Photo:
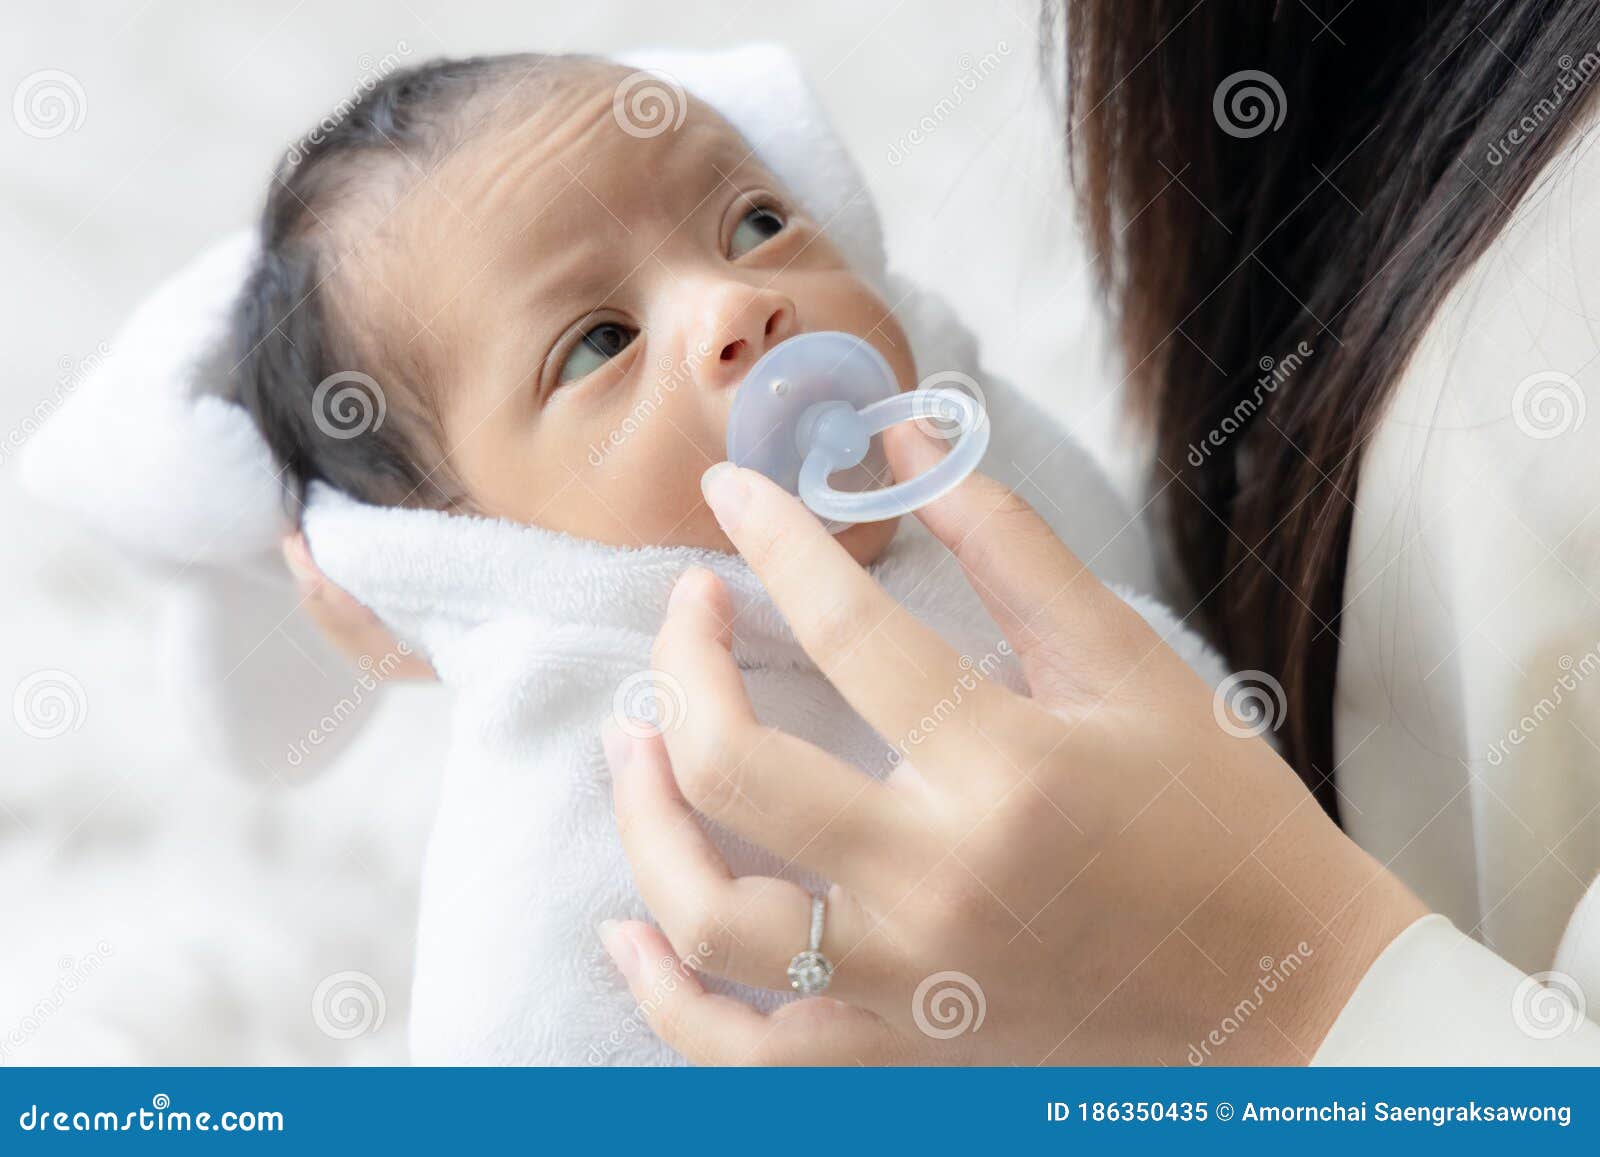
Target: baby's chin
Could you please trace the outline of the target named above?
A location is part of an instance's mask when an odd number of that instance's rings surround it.
[[[853,525],[837,533],[835,538],[857,562],[865,566],[875,562],[889,545],[898,526],[898,518],[885,521]]]
[[[867,566],[876,561],[887,548],[893,538],[899,523],[898,518],[885,521],[852,525],[834,534],[835,539],[857,563]],[[737,553],[736,549],[718,527],[712,531],[713,541],[696,538],[692,541],[686,538],[674,545],[690,545],[708,547],[727,553]]]

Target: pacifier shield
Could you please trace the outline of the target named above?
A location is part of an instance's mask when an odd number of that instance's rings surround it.
[[[841,400],[858,410],[901,392],[892,368],[870,343],[853,335],[833,330],[796,335],[774,347],[758,360],[738,388],[730,411],[726,440],[727,457],[736,465],[758,470],[792,493],[798,493],[799,475],[804,456],[797,435],[803,416],[818,403]],[[843,491],[862,491],[881,485],[890,475],[881,446],[874,440],[860,464],[833,475],[832,486]]]

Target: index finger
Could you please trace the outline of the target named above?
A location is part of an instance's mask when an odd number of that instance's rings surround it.
[[[946,714],[938,709],[951,700],[955,688],[971,682],[970,668],[938,634],[899,605],[848,553],[798,500],[757,472],[723,462],[707,470],[701,486],[721,526],[766,587],[806,652],[856,711],[898,749],[917,736],[918,766],[927,771],[991,765],[995,742],[988,736],[1025,704],[1004,687],[984,681],[960,694],[960,704]],[[925,721],[937,711],[942,722],[930,731]]]

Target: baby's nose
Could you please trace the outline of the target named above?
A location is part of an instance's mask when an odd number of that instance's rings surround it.
[[[696,343],[697,349],[706,351],[699,364],[699,377],[706,388],[727,389],[737,385],[757,360],[772,347],[795,333],[798,328],[796,307],[788,297],[771,289],[731,286],[714,291],[701,316],[701,340]]]

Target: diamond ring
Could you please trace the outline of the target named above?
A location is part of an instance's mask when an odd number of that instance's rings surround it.
[[[820,950],[823,933],[826,907],[826,898],[820,894],[813,897],[808,949],[795,955],[788,965],[787,973],[791,986],[803,996],[809,997],[821,994],[829,987],[835,967]]]

